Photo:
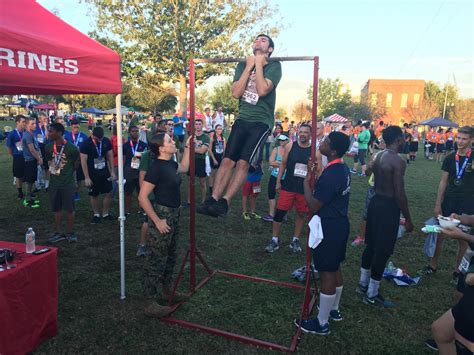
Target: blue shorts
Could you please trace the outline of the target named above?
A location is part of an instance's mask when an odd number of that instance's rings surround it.
[[[339,268],[341,263],[345,260],[347,243],[350,229],[349,221],[347,217],[341,217],[343,218],[322,219],[322,226],[324,238],[317,248],[312,250],[313,262],[316,270],[320,272],[336,272]]]

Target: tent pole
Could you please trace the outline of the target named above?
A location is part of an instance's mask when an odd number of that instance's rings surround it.
[[[116,95],[116,108],[117,122],[116,120],[117,127],[118,166],[118,176],[119,198],[119,211],[120,233],[120,299],[123,300],[126,298],[125,293],[125,223],[124,204],[123,163],[123,139],[122,124],[121,101],[121,94]]]

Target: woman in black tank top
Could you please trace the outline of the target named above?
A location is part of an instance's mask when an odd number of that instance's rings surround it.
[[[210,164],[212,169],[211,173],[209,177],[209,190],[212,195],[212,189],[217,169],[218,169],[222,161],[225,152],[226,140],[223,136],[223,126],[219,124],[215,126],[215,133],[212,138],[209,151]]]

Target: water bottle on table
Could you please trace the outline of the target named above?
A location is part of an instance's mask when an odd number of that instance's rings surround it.
[[[35,233],[31,226],[29,227],[26,233],[25,237],[26,249],[26,253],[30,254],[34,252],[35,250]]]

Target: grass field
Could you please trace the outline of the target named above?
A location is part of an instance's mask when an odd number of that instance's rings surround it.
[[[141,294],[141,276],[143,260],[135,256],[141,220],[135,213],[126,222],[126,266],[127,298],[123,302],[119,298],[119,222],[102,223],[95,226],[90,225],[91,211],[85,190],[77,207],[76,229],[79,239],[77,244],[58,244],[59,309],[59,333],[57,337],[45,342],[37,349],[37,353],[173,353],[258,353],[267,351],[191,330],[166,325],[158,320],[146,318],[142,313]],[[375,309],[363,304],[360,296],[354,292],[358,279],[362,248],[348,247],[347,258],[342,268],[346,280],[340,308],[345,318],[343,322],[332,324],[332,334],[327,337],[304,335],[299,346],[300,353],[345,354],[413,354],[430,353],[423,345],[425,338],[430,337],[430,323],[452,306],[453,287],[449,283],[455,256],[456,243],[447,241],[438,274],[423,279],[417,287],[404,288],[383,281],[382,289],[385,296],[395,301],[398,307],[392,310]],[[304,294],[300,291],[220,277],[215,277],[175,314],[178,317],[288,345],[294,330],[292,319],[297,315]],[[271,224],[263,221],[244,222],[241,217],[240,196],[233,201],[230,216],[223,221],[197,215],[197,235],[198,245],[210,267],[289,282],[291,271],[304,264],[304,254],[294,254],[287,248],[293,229],[293,214],[283,226],[281,238],[285,247],[272,255],[265,254],[264,248],[271,236]],[[420,230],[425,220],[432,214],[441,167],[432,161],[427,161],[419,154],[418,160],[407,168],[406,184],[411,212],[415,223],[415,231],[397,242],[396,250],[391,260],[398,266],[404,266],[412,276],[427,262],[422,250],[424,238]],[[48,198],[44,192],[39,194],[42,208],[35,210],[25,209],[16,198],[16,191],[11,180],[11,160],[4,145],[0,150],[0,239],[23,243],[25,230],[31,225],[37,233],[37,244],[44,244],[53,231]],[[351,240],[358,231],[367,185],[366,178],[353,177],[350,204]],[[180,257],[184,255],[188,235],[189,211],[183,210],[181,222]],[[258,201],[258,212],[265,215],[267,206],[266,194],[262,193]],[[114,203],[113,212],[118,216],[118,203]],[[184,199],[186,183],[182,191]]]

